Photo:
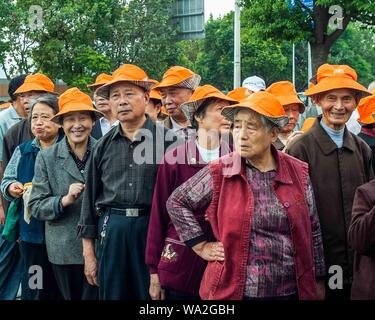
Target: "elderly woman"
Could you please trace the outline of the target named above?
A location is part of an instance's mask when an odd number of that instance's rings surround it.
[[[44,222],[39,221],[32,217],[24,216],[24,209],[26,213],[28,208],[24,208],[24,202],[22,198],[25,193],[26,186],[33,180],[35,161],[39,151],[50,147],[62,138],[63,135],[58,133],[60,126],[49,120],[58,112],[58,101],[56,96],[51,94],[45,94],[32,101],[30,111],[30,117],[31,131],[35,137],[33,140],[23,143],[16,148],[6,168],[1,185],[1,191],[5,199],[9,201],[14,201],[21,198],[21,211],[19,223],[19,238],[20,242],[19,246],[22,265],[22,284],[22,300],[38,300],[53,299],[57,297],[58,290],[47,255],[44,232]],[[43,288],[30,288],[28,284],[29,280],[29,268],[34,265],[39,265],[43,271]]]
[[[324,287],[319,280],[325,273],[320,227],[314,202],[314,198],[306,164],[276,150],[272,143],[276,141],[280,129],[289,121],[279,101],[271,94],[264,92],[258,92],[238,104],[224,108],[222,114],[233,122],[233,134],[235,145],[237,151],[213,161],[173,192],[167,203],[167,209],[181,239],[203,259],[209,261],[200,286],[200,296],[204,299],[315,299],[324,297]],[[206,212],[216,240],[211,241],[200,225],[194,213],[207,208]]]
[[[149,226],[146,250],[146,261],[150,270],[150,297],[155,300],[164,299],[170,300],[183,299],[198,299],[199,285],[207,263],[199,257],[181,241],[168,215],[166,203],[170,195],[176,188],[203,168],[211,161],[230,152],[229,145],[224,141],[220,141],[221,132],[228,133],[231,124],[221,114],[222,109],[226,106],[237,102],[228,97],[210,84],[197,88],[187,103],[183,104],[182,108],[190,122],[197,131],[197,136],[167,153],[159,167],[154,194]],[[197,211],[195,216],[204,230],[209,230],[209,225],[204,219],[204,211]]]
[[[59,112],[51,120],[61,125],[65,134],[65,138],[51,148],[40,153],[37,158],[35,166],[35,174],[33,180],[33,186],[29,203],[31,215],[38,219],[46,222],[46,243],[48,256],[60,291],[65,300],[96,299],[96,287],[89,285],[84,274],[84,265],[81,239],[77,239],[76,232],[77,225],[80,216],[81,200],[80,196],[83,190],[86,176],[86,163],[91,155],[95,140],[89,136],[94,123],[102,114],[93,108],[90,97],[73,87],[59,97]]]
[[[304,103],[300,100],[298,96],[294,86],[291,82],[287,81],[282,81],[274,83],[266,89],[266,91],[276,96],[282,105],[289,120],[288,124],[283,127],[280,131],[278,138],[274,145],[279,150],[283,150],[287,144],[289,140],[293,138],[294,135],[302,134],[304,132],[298,131],[294,133],[294,130],[298,122],[299,115],[305,111],[305,107]]]

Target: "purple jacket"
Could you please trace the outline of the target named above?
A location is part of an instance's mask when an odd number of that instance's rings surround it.
[[[166,153],[159,167],[154,193],[151,214],[149,224],[146,249],[146,263],[149,267],[151,275],[157,273],[162,287],[169,288],[178,291],[198,295],[201,280],[207,263],[197,255],[181,241],[169,217],[166,207],[166,203],[169,197],[175,189],[207,165],[201,158],[197,147],[194,140],[190,140],[185,143]],[[197,218],[203,229],[211,233],[209,224],[205,219],[205,210],[195,212]],[[221,156],[231,152],[231,148],[223,141],[220,151]],[[171,164],[170,159],[177,159],[177,163]]]
[[[375,180],[373,180],[357,188],[353,204],[352,218],[348,234],[348,240],[350,245],[355,252],[352,289],[351,290],[351,298],[354,300],[375,300]]]

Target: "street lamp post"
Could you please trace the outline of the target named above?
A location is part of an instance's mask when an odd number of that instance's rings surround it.
[[[234,26],[234,85],[233,83],[234,88],[237,88],[241,86],[241,60],[240,39],[240,5],[239,7],[240,0],[235,0],[235,5]]]

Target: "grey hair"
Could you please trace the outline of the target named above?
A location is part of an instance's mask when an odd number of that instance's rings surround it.
[[[271,132],[273,128],[275,128],[276,127],[279,131],[279,129],[275,123],[270,120],[266,117],[252,110],[246,109],[252,112],[255,116],[259,118],[266,128],[267,133],[268,132]],[[236,108],[234,111],[233,120],[235,117],[243,108]]]
[[[32,100],[30,104],[31,104],[30,112],[29,116],[31,117],[32,112],[36,104],[41,103],[48,105],[53,111],[54,114],[57,114],[59,110],[58,103],[58,98],[56,95],[48,93],[45,93]]]

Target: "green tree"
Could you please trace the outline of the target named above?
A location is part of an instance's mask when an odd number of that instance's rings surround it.
[[[315,72],[318,66],[326,62],[330,51],[332,47],[337,40],[343,33],[351,21],[358,21],[368,25],[375,25],[375,0],[369,0],[365,1],[359,0],[315,0],[314,5],[312,10],[304,6],[303,1],[299,0],[295,0],[295,7],[291,8],[289,0],[243,0],[242,3],[244,7],[243,13],[253,35],[261,39],[270,39],[278,41],[282,40],[293,41],[310,41],[312,47],[313,67],[313,72]],[[343,10],[342,28],[330,29],[329,24],[330,19],[329,8],[333,5],[339,5]]]
[[[196,71],[201,74],[204,83],[209,83],[214,85],[223,90],[230,91],[233,86],[233,60],[234,50],[233,45],[234,39],[233,35],[234,21],[234,13],[229,13],[222,18],[216,19],[210,18],[206,24],[205,31],[206,35],[205,39],[200,42],[200,52],[196,55],[197,59],[196,64]],[[269,83],[275,81],[285,74],[288,62],[288,60],[283,53],[283,44],[270,41],[262,41],[251,36],[246,28],[241,28],[241,78],[256,74],[262,77]],[[241,24],[245,23],[242,19]]]
[[[0,64],[7,78],[10,78],[18,74],[27,73],[34,69],[34,63],[32,59],[32,49],[35,47],[36,43],[31,37],[32,31],[29,27],[29,12],[21,5],[10,0],[2,0],[0,3]]]
[[[359,24],[351,23],[347,28],[342,36],[332,47],[328,60],[330,63],[337,64],[347,64],[353,67],[357,72],[359,77],[359,81],[365,85],[366,85],[375,80],[375,35],[374,28],[363,28],[363,26]]]
[[[6,40],[0,41],[0,63],[23,72],[29,72],[34,69],[44,73],[56,79],[61,79],[71,86],[77,86],[87,90],[86,84],[94,80],[95,76],[101,72],[110,72],[125,62],[139,65],[147,71],[150,77],[160,78],[165,69],[177,62],[180,50],[176,42],[177,32],[170,22],[171,14],[171,5],[174,0],[134,0],[130,1],[116,0],[83,0],[79,1],[71,0],[20,0],[16,2],[9,0],[3,0],[0,6],[0,24],[9,26],[0,30],[0,38]],[[37,30],[31,30],[28,22],[30,5],[39,5],[43,10],[43,27]],[[15,40],[22,42],[22,45],[12,46]],[[10,55],[14,59],[19,58],[15,63],[9,59]]]

